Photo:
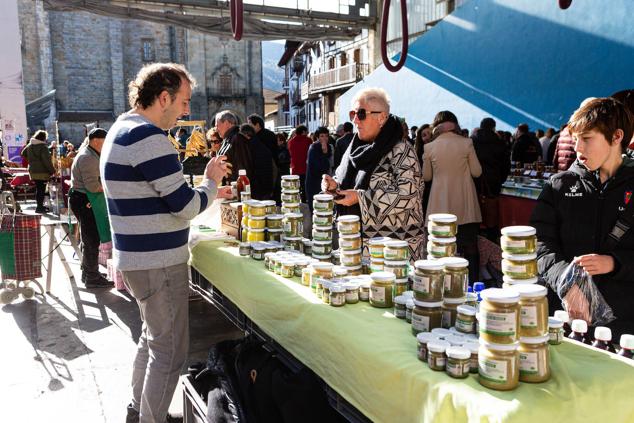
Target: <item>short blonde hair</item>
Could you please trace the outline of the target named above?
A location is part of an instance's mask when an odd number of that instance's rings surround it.
[[[351,104],[352,105],[357,102],[372,103],[382,109],[387,113],[391,112],[390,111],[390,100],[388,95],[386,91],[381,88],[367,88],[359,91],[353,98]]]

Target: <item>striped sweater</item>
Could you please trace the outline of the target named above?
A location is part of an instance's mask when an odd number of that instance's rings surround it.
[[[165,132],[135,112],[129,112],[120,116],[108,132],[101,154],[100,173],[107,201],[108,212],[113,236],[113,260],[119,270],[128,271],[162,268],[187,262],[189,256],[188,247],[189,221],[208,207],[216,196],[217,188],[215,181],[205,179],[202,185],[192,190],[186,183],[176,151],[168,139]]]

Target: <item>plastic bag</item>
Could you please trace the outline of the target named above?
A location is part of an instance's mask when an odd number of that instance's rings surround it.
[[[616,319],[611,308],[605,300],[593,280],[591,275],[586,272],[582,267],[574,263],[570,263],[566,269],[560,277],[557,286],[557,294],[562,300],[562,304],[572,319],[581,319],[586,321],[592,326],[600,326],[605,325]]]

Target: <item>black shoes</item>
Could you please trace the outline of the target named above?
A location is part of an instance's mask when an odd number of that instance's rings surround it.
[[[139,421],[139,411],[138,411],[133,408],[131,404],[130,403],[127,407],[126,423],[138,423]]]
[[[43,207],[36,207],[35,212],[36,213],[44,214],[50,212],[50,209],[47,207],[41,206]]]
[[[85,287],[88,288],[110,288],[114,286],[114,282],[110,281],[100,274],[98,278],[92,279],[86,279],[84,282]]]

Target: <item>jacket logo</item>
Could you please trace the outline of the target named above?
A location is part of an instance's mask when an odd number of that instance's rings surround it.
[[[631,200],[632,196],[632,191],[627,191],[625,192],[624,201],[626,206],[628,205]]]
[[[565,194],[566,197],[581,197],[583,196],[583,192],[577,192],[577,191],[580,187],[577,183],[569,188],[570,192],[566,193]]]

